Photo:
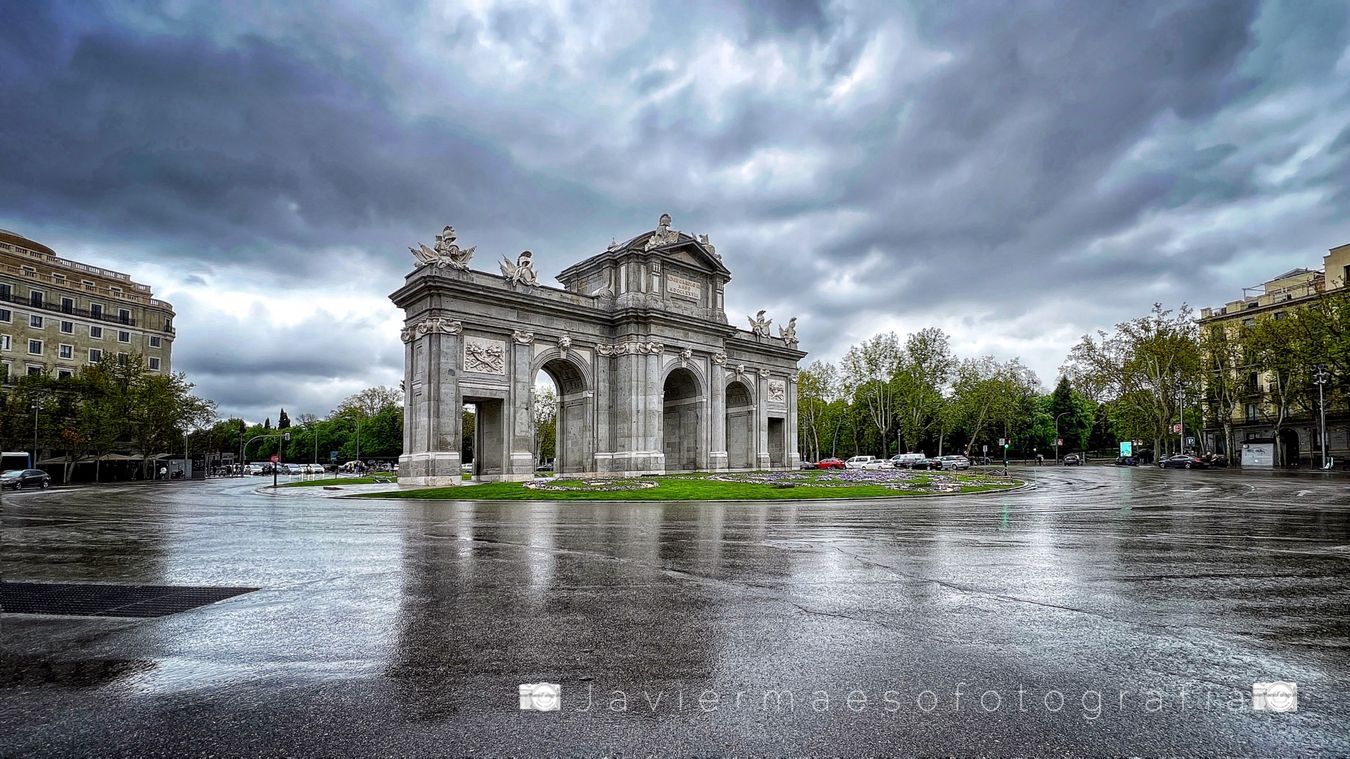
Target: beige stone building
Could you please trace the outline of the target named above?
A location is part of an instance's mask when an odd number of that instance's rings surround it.
[[[174,311],[169,303],[153,298],[150,286],[132,281],[128,274],[61,258],[51,248],[17,234],[0,229],[0,363],[5,385],[22,375],[41,373],[64,378],[110,354],[143,355],[149,371],[163,373],[171,371],[171,350],[174,337]]]
[[[1244,289],[1243,296],[1220,307],[1202,309],[1200,322],[1203,329],[1215,325],[1229,326],[1235,330],[1241,325],[1251,326],[1260,317],[1282,318],[1288,310],[1308,303],[1329,292],[1345,290],[1350,284],[1350,243],[1330,249],[1324,258],[1322,270],[1296,269],[1284,273],[1262,284]],[[1247,394],[1231,418],[1235,448],[1240,452],[1244,443],[1275,440],[1276,432],[1263,415],[1268,409],[1267,393],[1272,379],[1252,371],[1246,379]],[[1321,452],[1317,416],[1295,409],[1294,415],[1287,419],[1279,436],[1284,459],[1273,464],[1283,465],[1320,463]],[[1350,460],[1350,419],[1329,413],[1327,420],[1327,452],[1339,461]],[[1204,431],[1208,450],[1223,450],[1223,429],[1215,424],[1211,414]]]

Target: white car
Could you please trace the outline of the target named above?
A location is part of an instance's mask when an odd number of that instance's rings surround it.
[[[875,457],[869,455],[867,456],[855,456],[845,461],[845,469],[864,469],[869,462],[875,461]]]
[[[891,457],[890,461],[893,466],[897,468],[912,468],[915,463],[928,460],[924,453],[903,453]]]
[[[958,470],[969,469],[971,465],[969,459],[961,455],[947,455],[939,458],[942,470]]]

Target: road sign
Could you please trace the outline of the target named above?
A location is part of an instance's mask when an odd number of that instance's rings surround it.
[[[338,458],[338,451],[330,451],[330,460],[335,462]]]
[[[1133,445],[1131,441],[1121,441],[1119,444],[1120,456],[1125,457],[1130,457],[1134,454],[1132,453]]]
[[[1063,446],[1064,442],[1063,438],[1057,438],[1056,441],[1056,445],[1059,446]]]
[[[1179,434],[1182,430],[1182,425],[1178,423],[1173,425],[1172,431]]]
[[[998,444],[1003,447],[1007,447],[1008,443],[1007,443],[1006,439],[1001,437],[1002,438],[999,438]]]
[[[272,454],[270,457],[270,462],[274,464],[279,462],[279,455],[277,454]]]
[[[984,454],[987,454],[988,450],[988,448],[987,444],[983,444],[982,449]]]

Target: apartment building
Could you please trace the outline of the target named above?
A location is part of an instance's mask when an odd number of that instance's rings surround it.
[[[172,305],[152,297],[151,286],[133,281],[127,274],[59,257],[50,247],[12,232],[0,229],[0,360],[5,384],[21,375],[42,373],[60,378],[69,376],[106,355],[142,354],[149,371],[165,373],[171,371],[171,350],[175,334]]]
[[[1345,290],[1350,284],[1350,243],[1330,249],[1324,258],[1322,270],[1299,268],[1283,273],[1264,283],[1244,289],[1243,296],[1220,307],[1202,309],[1200,322],[1203,329],[1219,324],[1236,330],[1241,325],[1251,326],[1260,317],[1282,318],[1288,310],[1308,303],[1328,293]],[[1236,453],[1240,452],[1244,443],[1272,442],[1277,434],[1264,417],[1271,378],[1252,371],[1246,379],[1247,395],[1231,418]],[[1300,413],[1285,422],[1279,438],[1283,460],[1271,462],[1276,465],[1318,464],[1322,455],[1317,417],[1313,414]],[[1341,414],[1329,414],[1327,421],[1327,452],[1338,461],[1350,461],[1350,421]],[[1211,414],[1204,431],[1208,450],[1223,450],[1223,430],[1215,425]]]

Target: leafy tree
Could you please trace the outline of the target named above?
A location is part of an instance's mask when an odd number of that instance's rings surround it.
[[[894,332],[876,335],[850,348],[843,358],[843,369],[846,381],[854,390],[855,403],[865,410],[868,419],[879,434],[879,451],[881,456],[886,456],[886,442],[895,417],[895,390],[892,381],[900,366],[902,351],[900,343]]]
[[[837,399],[839,391],[839,370],[831,363],[816,361],[798,374],[797,391],[800,441],[806,445],[806,458],[812,462],[821,459],[822,439],[828,439],[830,430],[827,425],[828,411],[831,403]]]
[[[955,365],[948,336],[939,328],[927,328],[908,336],[895,373],[891,381],[892,395],[895,403],[898,452],[916,449],[922,437],[937,421],[944,402],[941,389],[949,382]]]
[[[1299,349],[1299,338],[1294,327],[1289,320],[1265,316],[1256,319],[1254,324],[1244,330],[1243,345],[1250,368],[1264,375],[1267,380],[1263,400],[1259,407],[1262,418],[1274,428],[1277,459],[1289,464],[1280,435],[1296,403],[1310,408],[1309,397],[1310,379],[1313,367],[1306,352]]]
[[[558,400],[555,390],[551,387],[533,387],[530,392],[530,401],[531,421],[534,433],[535,461],[541,464],[556,457],[556,443]]]
[[[1179,418],[1178,385],[1196,387],[1202,376],[1198,331],[1189,306],[1183,306],[1175,313],[1156,303],[1150,315],[1117,324],[1113,333],[1099,331],[1097,339],[1086,335],[1072,350],[1063,369],[1075,384],[1095,400],[1111,402],[1115,407],[1114,414],[1136,437],[1153,438],[1155,451],[1161,451],[1173,422]]]
[[[1226,324],[1210,324],[1201,334],[1201,351],[1205,361],[1205,401],[1209,419],[1223,430],[1224,453],[1231,456],[1235,450],[1232,427],[1233,418],[1240,408],[1247,386],[1247,363],[1244,328],[1239,325]]]
[[[403,402],[403,394],[400,390],[385,386],[378,386],[365,389],[344,399],[332,413],[332,417],[354,414],[358,414],[363,417],[371,417],[390,406],[402,408]]]

